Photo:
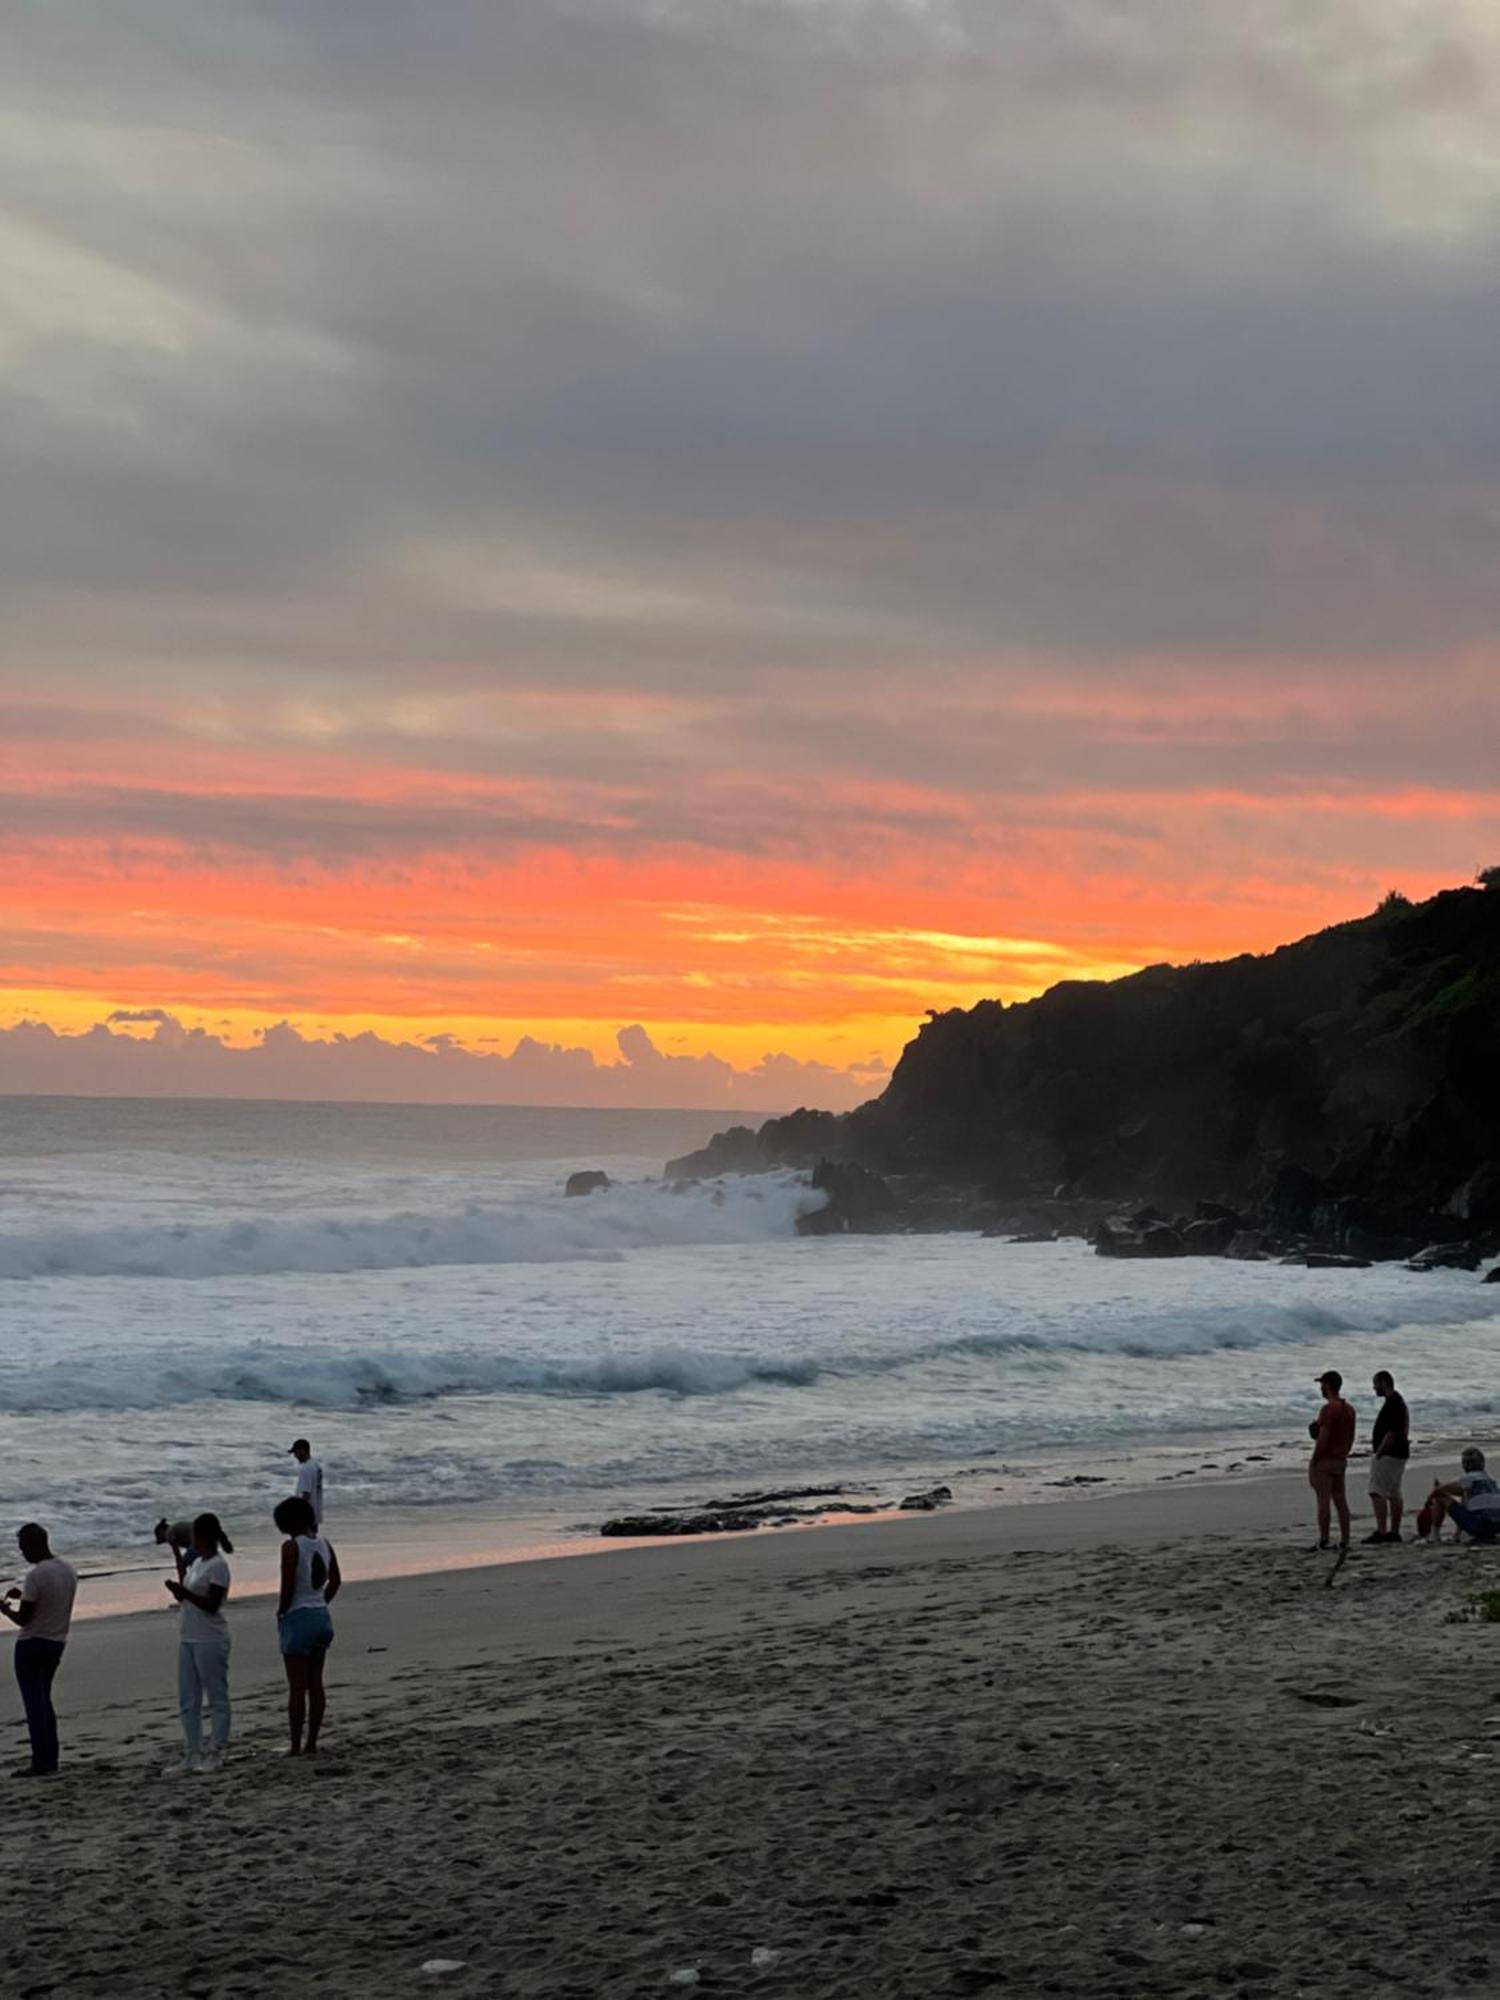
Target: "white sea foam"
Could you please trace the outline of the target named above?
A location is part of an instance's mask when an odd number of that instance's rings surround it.
[[[292,1433],[313,1435],[341,1510],[473,1501],[584,1516],[670,1492],[701,1498],[733,1482],[775,1485],[834,1477],[931,1483],[967,1466],[1058,1451],[1127,1454],[1154,1439],[1210,1436],[1299,1447],[1322,1368],[1343,1369],[1367,1436],[1373,1368],[1393,1366],[1423,1434],[1495,1423],[1500,1361],[1500,1290],[1467,1273],[1308,1269],[1201,1259],[1113,1263],[1078,1243],[1015,1246],[971,1236],[798,1239],[795,1219],[818,1198],[785,1175],[670,1191],[640,1178],[660,1155],[650,1131],[580,1124],[576,1153],[557,1154],[558,1130],[509,1129],[505,1114],[408,1117],[398,1108],[89,1105],[73,1114],[11,1102],[0,1111],[0,1385],[0,1518],[44,1518],[61,1539],[123,1546],[161,1513],[208,1505],[236,1522],[262,1515]],[[617,1185],[581,1200],[560,1192],[568,1168],[604,1164]]]
[[[676,1399],[733,1397],[745,1389],[800,1391],[822,1384],[843,1395],[851,1414],[874,1396],[900,1396],[895,1384],[880,1390],[880,1378],[907,1377],[914,1402],[929,1393],[934,1374],[992,1391],[1086,1368],[1090,1362],[1177,1361],[1326,1342],[1427,1333],[1447,1325],[1479,1331],[1500,1317],[1500,1301],[1451,1297],[1413,1329],[1399,1303],[1340,1310],[1314,1305],[1269,1305],[1252,1317],[1204,1307],[1110,1312],[1018,1312],[1009,1330],[860,1348],[809,1332],[805,1343],[768,1342],[769,1352],[748,1346],[645,1344],[614,1353],[416,1345],[406,1351],[383,1344],[350,1348],[258,1340],[143,1342],[113,1351],[73,1352],[64,1360],[9,1355],[0,1361],[0,1403],[17,1412],[165,1409],[214,1402],[253,1402],[348,1410],[459,1397],[519,1396],[595,1402],[654,1393]]]
[[[826,1198],[789,1174],[672,1188],[656,1183],[616,1186],[571,1199],[558,1194],[494,1204],[472,1203],[450,1212],[251,1217],[218,1222],[138,1222],[95,1229],[52,1227],[0,1236],[0,1279],[83,1278],[203,1279],[236,1276],[395,1270],[441,1266],[563,1262],[617,1258],[634,1249],[743,1244],[789,1238],[799,1215],[821,1206]]]

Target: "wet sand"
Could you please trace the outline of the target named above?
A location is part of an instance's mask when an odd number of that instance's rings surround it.
[[[235,1609],[233,1760],[218,1779],[172,1780],[174,1624],[165,1613],[95,1621],[77,1627],[58,1685],[66,1770],[55,1782],[13,1785],[0,1846],[6,1881],[39,1885],[11,1932],[4,1994],[131,2000],[159,1996],[630,1995],[681,1992],[893,2000],[952,1994],[1451,1996],[1488,1989],[1500,1964],[1500,1886],[1490,1864],[1500,1768],[1500,1626],[1456,1622],[1477,1590],[1500,1586],[1500,1557],[1481,1550],[1357,1549],[1329,1589],[1330,1559],[1310,1553],[1310,1494],[1295,1478],[1271,1478],[622,1552],[349,1586],[338,1605],[327,1745],[310,1763],[280,1757],[280,1672],[265,1600]]]

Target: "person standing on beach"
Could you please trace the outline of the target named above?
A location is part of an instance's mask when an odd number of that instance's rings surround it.
[[[1309,1466],[1309,1481],[1316,1495],[1319,1536],[1318,1549],[1327,1550],[1332,1546],[1330,1539],[1331,1510],[1337,1511],[1340,1527],[1340,1547],[1347,1549],[1351,1534],[1351,1518],[1346,1495],[1347,1462],[1356,1436],[1356,1410],[1342,1396],[1342,1375],[1330,1369],[1317,1378],[1325,1400],[1317,1416],[1308,1426],[1315,1445]]]
[[[45,1528],[29,1522],[19,1529],[16,1542],[30,1567],[19,1587],[12,1586],[0,1601],[0,1612],[21,1630],[14,1647],[14,1669],[25,1712],[31,1744],[31,1763],[16,1775],[47,1776],[56,1773],[59,1763],[58,1729],[50,1691],[68,1639],[78,1577],[70,1564],[53,1554]]]
[[[179,1580],[166,1580],[165,1587],[181,1607],[178,1655],[179,1710],[185,1742],[182,1773],[215,1774],[222,1766],[230,1732],[231,1714],[228,1680],[231,1642],[223,1607],[230,1588],[230,1569],[224,1556],[234,1550],[216,1515],[203,1512],[191,1523],[192,1553]],[[202,1709],[206,1699],[212,1722],[211,1746],[205,1754],[201,1743]]]
[[[273,1512],[274,1523],[286,1537],[280,1553],[280,1588],[277,1617],[279,1645],[287,1677],[290,1755],[315,1755],[326,1706],[323,1673],[327,1653],[335,1635],[328,1607],[340,1589],[342,1580],[335,1551],[321,1534],[310,1503],[299,1494],[282,1501]]]
[[[1375,1530],[1364,1539],[1368,1544],[1398,1544],[1402,1541],[1401,1528],[1403,1516],[1402,1480],[1410,1453],[1410,1413],[1404,1398],[1397,1392],[1391,1372],[1382,1369],[1373,1377],[1373,1389],[1383,1399],[1373,1426],[1369,1490],[1376,1523]]]
[[[309,1440],[298,1437],[290,1448],[290,1454],[299,1461],[295,1489],[297,1496],[306,1499],[313,1512],[315,1525],[321,1527],[324,1509],[324,1476],[321,1464],[312,1458]]]

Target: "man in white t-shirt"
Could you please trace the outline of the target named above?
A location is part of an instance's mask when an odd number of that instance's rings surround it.
[[[1500,1485],[1488,1471],[1484,1453],[1476,1447],[1468,1447],[1461,1454],[1461,1472],[1457,1480],[1435,1484],[1424,1511],[1428,1516],[1432,1541],[1439,1542],[1445,1517],[1456,1535],[1467,1534],[1476,1540],[1493,1542],[1500,1533]]]
[[[21,1630],[14,1647],[14,1668],[27,1720],[32,1752],[31,1763],[17,1775],[46,1777],[56,1772],[59,1760],[57,1725],[50,1691],[68,1636],[78,1578],[72,1566],[52,1554],[46,1530],[36,1523],[26,1523],[17,1533],[18,1546],[29,1567],[20,1587],[12,1586],[0,1601],[0,1612]]]
[[[290,1454],[299,1461],[295,1489],[297,1496],[307,1499],[312,1507],[317,1523],[321,1526],[324,1510],[324,1476],[321,1464],[312,1458],[309,1441],[299,1437],[290,1448]]]

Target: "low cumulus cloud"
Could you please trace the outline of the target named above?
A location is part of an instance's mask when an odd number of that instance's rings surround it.
[[[746,1069],[715,1057],[665,1054],[638,1023],[617,1031],[618,1062],[599,1062],[591,1052],[522,1036],[509,1054],[469,1051],[448,1034],[429,1035],[423,1043],[389,1040],[371,1032],[317,1039],[284,1022],[265,1029],[249,1047],[235,1046],[202,1027],[188,1027],[165,1009],[120,1009],[89,1029],[70,1035],[31,1019],[0,1031],[0,1094],[107,1095],[722,1110],[772,1113],[804,1105],[843,1111],[879,1092],[886,1078],[878,1059],[844,1069],[770,1053]],[[153,1025],[150,1036],[136,1036],[112,1026]]]

